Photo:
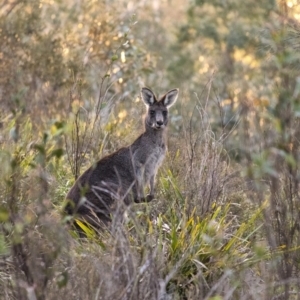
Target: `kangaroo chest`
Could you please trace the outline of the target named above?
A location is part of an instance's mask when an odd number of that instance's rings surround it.
[[[133,161],[136,171],[138,170],[137,169],[141,170],[141,172],[136,172],[147,177],[147,178],[154,175],[161,164],[165,156],[166,151],[166,147],[164,143],[143,143],[143,147],[137,147],[137,148],[133,153]]]
[[[157,169],[161,164],[165,156],[166,148],[167,147],[163,144],[161,145],[157,145],[150,150],[146,161],[145,164],[145,171],[148,170],[148,172],[151,172],[151,170],[157,170]]]
[[[162,145],[157,145],[149,150],[149,152],[146,160],[144,166],[143,179],[145,183],[149,183],[149,181],[152,177],[156,175],[158,169],[162,163],[165,156],[166,148],[164,144]]]

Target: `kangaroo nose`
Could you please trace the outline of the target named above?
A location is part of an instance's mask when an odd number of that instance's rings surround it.
[[[157,121],[157,123],[156,121],[157,125],[161,126],[162,124],[163,126],[163,121]]]

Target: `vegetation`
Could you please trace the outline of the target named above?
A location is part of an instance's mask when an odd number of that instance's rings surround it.
[[[296,0],[269,0],[259,4],[253,0],[137,1],[114,0],[110,1],[12,1],[8,0],[0,5],[0,163],[0,299],[7,299],[222,299],[299,299],[300,273],[300,192],[299,188],[300,82],[299,56],[300,8]],[[141,132],[143,105],[139,99],[140,88],[145,85],[159,91],[180,88],[180,97],[170,116],[168,155],[159,173],[156,201],[128,206],[125,219],[114,218],[111,230],[95,232],[81,224],[87,235],[85,239],[79,238],[68,225],[68,218],[61,216],[65,196],[79,174],[99,158],[131,142]]]

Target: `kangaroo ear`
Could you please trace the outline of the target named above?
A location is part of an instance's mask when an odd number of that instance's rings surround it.
[[[174,89],[167,92],[162,101],[163,101],[164,106],[168,107],[168,108],[172,106],[176,101],[178,96],[179,90],[180,89]]]
[[[150,106],[152,105],[157,101],[155,96],[154,94],[149,88],[143,87],[141,91],[141,95],[143,100],[146,105]]]

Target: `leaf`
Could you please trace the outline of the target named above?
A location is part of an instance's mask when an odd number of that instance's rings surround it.
[[[48,141],[49,135],[47,132],[44,132],[43,137],[43,142],[44,144]]]
[[[172,228],[171,235],[170,234],[171,244],[171,248],[173,252],[175,252],[178,245],[178,241],[176,229],[174,228]]]
[[[9,253],[7,245],[5,241],[5,239],[4,235],[0,234],[0,255],[8,255]]]
[[[62,158],[61,157],[63,156],[64,152],[65,151],[61,148],[60,148],[53,150],[50,155],[50,157]]]
[[[61,122],[57,121],[51,126],[51,131],[50,131],[52,136],[60,136],[64,131],[66,126],[65,122]]]
[[[81,228],[88,238],[94,238],[96,235],[95,231],[89,226],[80,221],[81,220],[76,219],[75,221],[77,225]]]
[[[33,147],[34,149],[38,150],[41,154],[45,155],[45,149],[43,145],[38,144],[34,144]]]
[[[118,60],[118,55],[113,55],[111,58],[112,61],[114,61]]]
[[[18,131],[16,127],[14,127],[10,130],[9,134],[10,138],[15,142],[17,142],[19,137]]]
[[[0,207],[0,222],[4,222],[8,221],[9,217],[9,213],[7,209],[3,207]]]
[[[57,129],[61,129],[64,128],[65,124],[65,122],[61,121],[56,121],[54,124]]]
[[[69,272],[65,271],[63,272],[58,276],[57,280],[57,284],[59,288],[65,287],[67,285],[68,281],[68,273]]]

